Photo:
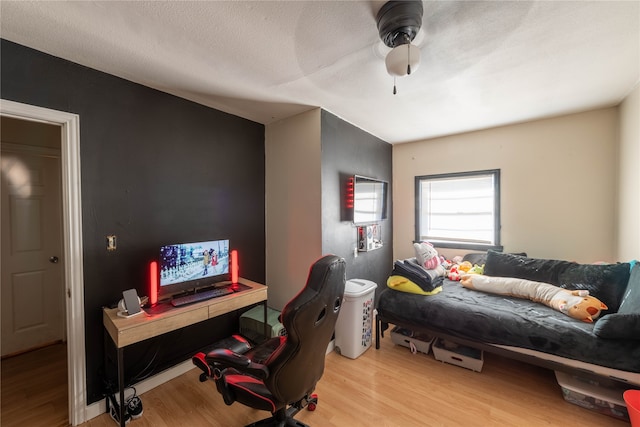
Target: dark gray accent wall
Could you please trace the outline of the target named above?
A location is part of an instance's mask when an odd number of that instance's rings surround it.
[[[370,280],[378,284],[378,292],[386,286],[386,281],[393,267],[392,190],[392,146],[384,141],[323,110],[321,114],[322,182],[322,248],[324,253],[333,253],[346,259],[347,265],[347,279],[358,278]],[[355,174],[383,180],[389,182],[388,205],[388,219],[381,221],[383,248],[368,252],[360,252],[356,258],[353,250],[356,246],[357,232],[345,210],[346,190],[349,178]]]
[[[125,289],[136,288],[140,295],[146,295],[146,267],[149,261],[156,258],[160,246],[164,244],[230,238],[232,248],[239,249],[242,276],[260,282],[265,281],[265,171],[264,126],[3,40],[1,44],[0,96],[4,99],[78,114],[80,118],[81,185],[82,197],[86,351],[88,402],[101,399],[104,345],[101,308],[118,301]],[[229,335],[237,326],[233,319],[221,319],[221,322],[207,322],[191,329],[178,331],[167,338],[142,343],[127,351],[127,377],[139,379],[175,362],[187,359],[197,347]],[[116,234],[118,249],[114,252],[107,252],[105,236]],[[153,365],[142,373],[151,357],[155,357]]]

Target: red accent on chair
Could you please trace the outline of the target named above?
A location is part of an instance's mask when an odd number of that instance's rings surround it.
[[[237,394],[243,391],[254,398],[250,399],[255,408],[265,410],[272,412],[276,412],[276,407],[274,401],[265,396],[263,392],[259,392],[265,389],[264,383],[261,381],[245,375],[226,375],[225,377],[227,384],[235,388],[236,395]],[[238,401],[242,401],[243,399],[238,398]],[[256,400],[263,403],[256,403]]]
[[[212,375],[212,372],[209,365],[207,363],[205,359],[205,354],[202,352],[198,353],[192,357],[192,361],[194,365],[198,366],[209,377],[213,376]]]

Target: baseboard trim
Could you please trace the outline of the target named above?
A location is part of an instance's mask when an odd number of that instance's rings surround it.
[[[327,347],[326,353],[324,354],[328,354],[332,352],[335,348],[335,341],[333,338],[329,343]]]
[[[137,394],[140,395],[195,368],[191,360],[187,360],[136,384],[135,385]],[[103,414],[106,412],[106,404],[104,399],[101,400],[92,404],[87,406],[85,412],[87,421]]]

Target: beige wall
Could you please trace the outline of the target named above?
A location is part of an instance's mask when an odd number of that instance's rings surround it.
[[[635,89],[624,101],[620,107],[620,149],[619,172],[619,200],[617,252],[619,260],[640,259],[640,85],[636,85]]]
[[[316,109],[266,126],[265,135],[266,179],[266,283],[269,287],[268,296],[270,307],[280,310],[305,285],[310,265],[322,255],[321,213],[321,109]]]
[[[585,262],[616,259],[616,254],[618,131],[618,108],[608,108],[588,112],[405,144],[393,145],[394,240],[394,258],[405,258],[413,256],[412,241],[414,237],[414,177],[420,175],[491,169],[501,169],[501,241],[506,251],[526,251],[531,257],[564,259]],[[448,256],[456,255],[450,251],[440,250]]]

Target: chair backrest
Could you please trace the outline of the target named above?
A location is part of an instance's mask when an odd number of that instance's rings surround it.
[[[286,341],[270,359],[267,364],[270,372],[265,384],[277,400],[287,404],[294,403],[313,391],[317,382],[323,374],[326,350],[334,332],[336,322],[343,299],[345,284],[345,260],[333,255],[327,255],[315,262],[311,267],[306,285],[298,295],[288,302],[282,312],[282,322],[287,332]]]

